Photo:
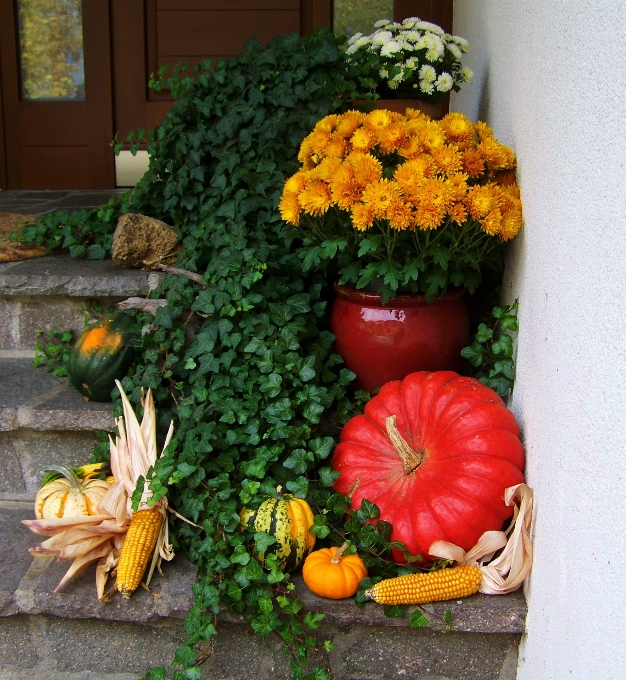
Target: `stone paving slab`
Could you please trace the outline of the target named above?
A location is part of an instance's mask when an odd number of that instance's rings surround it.
[[[133,269],[125,269],[117,265],[111,260],[81,260],[72,258],[66,254],[41,257],[23,261],[0,264],[0,295],[9,296],[58,296],[63,295],[85,297],[118,297],[145,296],[157,286],[163,274]]]
[[[95,207],[107,203],[110,198],[122,195],[126,190],[9,190],[0,191],[0,211],[15,212],[27,215],[42,215],[59,210],[68,212],[85,207]]]
[[[54,430],[65,431],[90,431],[94,429],[113,431],[112,404],[104,402],[88,401],[67,383],[67,379],[54,378],[43,368],[33,368],[31,359],[5,359],[0,359],[0,431],[9,431],[24,428],[42,431]]]

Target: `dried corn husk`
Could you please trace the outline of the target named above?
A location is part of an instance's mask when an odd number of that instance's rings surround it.
[[[517,590],[529,574],[532,564],[532,544],[531,540],[532,526],[533,492],[525,483],[505,489],[505,504],[514,508],[513,520],[506,532],[494,531],[485,532],[474,547],[466,553],[462,548],[445,541],[437,541],[432,544],[429,550],[430,555],[455,561],[460,564],[473,564],[479,567],[483,575],[480,587],[480,592],[493,595],[505,594]],[[502,548],[502,552],[494,559],[494,555]]]
[[[122,398],[124,416],[117,419],[119,435],[114,441],[110,437],[111,468],[115,480],[98,505],[98,515],[87,517],[69,517],[23,521],[34,533],[51,537],[29,551],[33,556],[42,557],[57,556],[59,560],[74,560],[72,565],[56,588],[54,592],[61,590],[71,578],[81,573],[94,562],[98,562],[96,570],[96,587],[100,601],[108,601],[115,590],[104,593],[108,575],[117,565],[122,544],[132,516],[131,498],[140,477],[145,477],[149,468],[155,464],[157,457],[156,434],[156,415],[151,389],[142,400],[144,414],[140,425],[120,383],[116,382]],[[174,555],[168,536],[167,521],[159,536],[152,566],[148,578],[148,583],[155,567],[159,567],[161,559],[171,560]],[[146,507],[152,492],[144,486],[139,508]],[[173,422],[166,436],[164,448],[169,444],[173,433]],[[167,507],[167,498],[163,497],[158,504],[164,511]]]

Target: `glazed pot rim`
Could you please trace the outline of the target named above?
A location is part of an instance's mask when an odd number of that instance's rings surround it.
[[[399,295],[383,304],[381,295],[377,293],[357,289],[334,282],[333,287],[337,296],[349,302],[366,306],[390,309],[400,309],[410,307],[426,307],[434,305],[443,305],[453,303],[459,300],[465,295],[466,291],[464,288],[454,290],[442,296],[435,298],[432,303],[429,303],[424,294],[409,294]]]

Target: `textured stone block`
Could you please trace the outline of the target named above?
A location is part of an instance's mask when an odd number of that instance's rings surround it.
[[[3,671],[11,669],[18,670],[32,669],[38,664],[38,656],[35,644],[32,639],[28,617],[22,616],[16,616],[3,619],[0,618],[0,677],[4,676]]]

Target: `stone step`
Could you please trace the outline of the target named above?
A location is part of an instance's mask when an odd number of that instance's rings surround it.
[[[105,308],[131,296],[144,297],[157,286],[163,274],[119,267],[110,260],[76,260],[67,255],[54,255],[18,262],[0,264],[0,348],[1,356],[16,356],[16,352],[33,352],[38,338],[38,331],[63,330],[72,329],[78,334],[84,329],[87,304],[95,302]]]
[[[27,503],[0,501],[0,676],[3,680],[28,678],[73,679],[109,677],[120,680],[143,674],[151,664],[169,666],[176,647],[184,638],[183,620],[192,605],[191,586],[195,580],[195,568],[180,554],[163,567],[164,576],[156,575],[151,586],[158,599],[140,588],[128,602],[117,596],[104,605],[96,600],[94,566],[72,581],[57,595],[52,591],[69,565],[49,559],[31,558],[27,550],[39,541],[20,521],[32,517],[32,506]],[[373,602],[358,610],[352,601],[331,601],[312,595],[296,575],[296,592],[307,610],[327,615],[317,634],[320,640],[332,640],[333,649],[327,657],[335,680],[375,680],[401,677],[411,680],[514,680],[518,646],[527,608],[522,593],[499,597],[477,595],[460,601],[427,605],[431,626],[421,629],[410,629],[408,612],[403,618],[386,618]],[[279,643],[270,639],[268,645],[237,618],[222,612],[218,617],[218,631],[213,654],[203,666],[203,677],[212,680],[290,679],[289,668]],[[452,631],[444,633],[443,613],[448,609],[453,614]]]
[[[35,496],[45,466],[53,463],[74,466],[88,462],[91,458],[96,439],[93,430],[113,431],[112,404],[88,401],[67,383],[67,379],[52,376],[43,368],[33,368],[31,359],[6,359],[0,359],[0,470],[0,494]]]

